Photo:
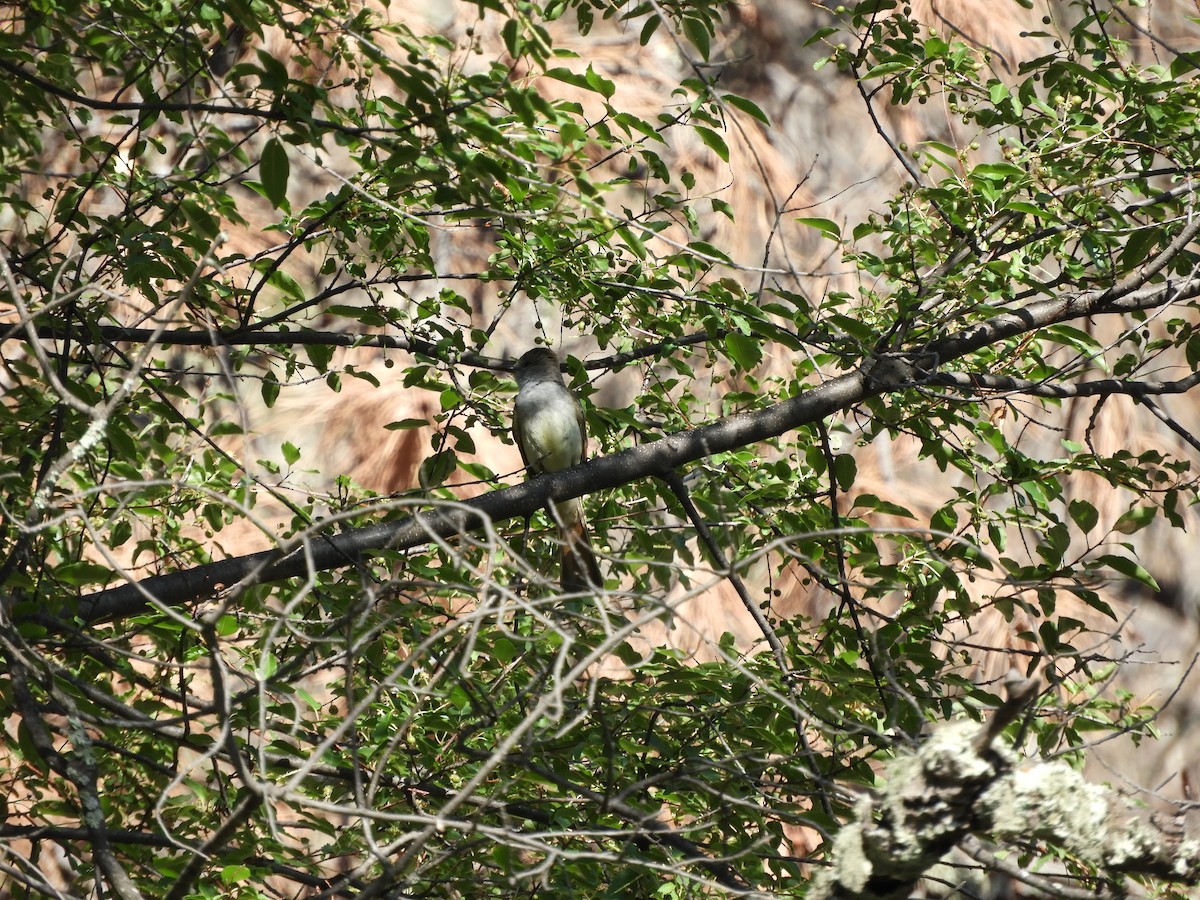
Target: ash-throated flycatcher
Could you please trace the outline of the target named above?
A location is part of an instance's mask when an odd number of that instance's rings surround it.
[[[581,462],[586,453],[586,427],[582,409],[574,394],[564,383],[557,354],[547,347],[536,347],[523,354],[514,369],[518,390],[514,405],[513,428],[514,437],[528,471],[533,476],[568,468]],[[564,592],[575,592],[603,586],[603,580],[588,538],[582,504],[579,498],[549,504],[550,512],[558,523],[562,545],[561,585]]]

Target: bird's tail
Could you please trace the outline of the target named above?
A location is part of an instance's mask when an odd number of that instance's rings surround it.
[[[591,546],[582,509],[582,504],[575,500],[556,504],[554,510],[559,526],[562,551],[560,583],[563,593],[576,593],[602,588],[604,584],[597,560]]]

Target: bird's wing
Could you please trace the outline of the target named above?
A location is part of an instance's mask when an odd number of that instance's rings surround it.
[[[579,462],[584,462],[587,458],[588,444],[586,422],[582,405],[576,396],[572,392],[571,396],[574,403],[579,428],[581,441],[580,448],[580,457]]]
[[[521,417],[518,412],[516,403],[514,404],[512,429],[514,440],[519,450],[524,465],[526,469],[531,469],[530,461],[527,455]]]

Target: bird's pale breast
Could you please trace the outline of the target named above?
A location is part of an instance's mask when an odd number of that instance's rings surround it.
[[[530,467],[538,471],[557,471],[577,464],[582,458],[582,442],[574,400],[563,386],[551,383],[541,383],[523,388],[517,400],[517,409]]]

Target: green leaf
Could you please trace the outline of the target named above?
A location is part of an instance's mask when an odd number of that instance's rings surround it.
[[[875,512],[880,514],[912,519],[916,518],[910,510],[900,505],[890,501],[884,500],[873,494],[868,493],[856,496],[850,510],[859,509]]]
[[[441,391],[439,397],[440,407],[443,412],[449,411],[454,409],[464,402],[464,398],[461,393],[457,389],[450,387]]]
[[[47,769],[46,763],[39,750],[31,729],[29,722],[24,716],[17,721],[17,745],[20,751],[20,757],[26,762],[43,771]]]
[[[648,16],[639,34],[639,42],[642,46],[646,46],[653,35],[660,26],[662,21],[659,15],[656,13]]]
[[[852,455],[843,453],[834,456],[834,476],[839,488],[844,492],[852,489],[857,477],[857,462]]]
[[[937,510],[931,518],[930,525],[931,529],[941,535],[953,534],[957,528],[958,522],[958,517],[957,513],[952,506],[947,505]]]
[[[433,454],[422,461],[419,470],[419,483],[423,489],[427,490],[444,484],[457,468],[457,456],[453,450],[445,450]]]
[[[1119,517],[1113,527],[1114,531],[1124,534],[1132,534],[1148,526],[1156,518],[1157,508],[1150,506],[1132,508]]]
[[[586,77],[563,67],[553,67],[545,71],[546,76],[563,82],[579,88],[591,90],[591,86],[587,81]]]
[[[881,233],[881,227],[876,221],[870,221],[861,222],[855,226],[852,232],[852,237],[853,241],[857,242],[868,236]]]
[[[593,90],[601,94],[606,99],[610,99],[616,93],[616,88],[615,83],[598,74],[593,68],[590,63],[587,67],[584,78],[587,85]]]
[[[615,229],[617,235],[621,238],[624,243],[635,255],[639,259],[646,259],[648,255],[648,250],[634,229],[623,225]]]
[[[288,465],[293,465],[298,462],[301,456],[300,450],[290,442],[284,441],[281,446],[281,450],[283,458]]]
[[[515,59],[521,57],[523,50],[523,37],[520,31],[520,23],[516,17],[507,19],[501,30],[501,34],[506,48],[509,54]]]
[[[907,60],[895,60],[879,64],[873,67],[861,76],[864,81],[884,77],[889,75],[911,70],[917,67],[914,60],[909,59]]]
[[[1024,180],[1028,177],[1026,172],[1019,167],[1008,163],[985,163],[975,166],[970,172],[970,176],[975,179],[980,180],[1007,182],[1014,180]]]
[[[108,540],[109,545],[113,547],[120,547],[132,537],[132,526],[127,520],[119,520],[114,524]]]
[[[750,115],[765,125],[770,126],[770,121],[768,117],[757,104],[743,97],[733,94],[726,94],[722,96],[722,100],[729,105],[737,109]]]
[[[228,884],[245,881],[249,879],[251,875],[251,870],[245,865],[236,864],[224,866],[221,870],[220,877],[222,882]]]
[[[1052,222],[1056,222],[1060,221],[1060,217],[1051,210],[1043,206],[1024,201],[1015,200],[1008,203],[1006,207],[1009,211],[1019,212],[1033,216],[1037,218]]]
[[[328,366],[333,357],[335,349],[333,346],[321,344],[307,344],[304,349],[307,356],[317,371],[324,374],[328,371]]]
[[[1071,325],[1060,323],[1049,327],[1045,330],[1045,334],[1056,342],[1071,347],[1087,357],[1099,356],[1103,350],[1102,345],[1091,335]]]
[[[735,331],[731,331],[725,337],[725,347],[729,356],[741,371],[750,371],[760,363],[762,356],[761,342],[753,336]]]
[[[1200,58],[1193,52],[1174,55],[1170,67],[1170,76],[1173,81],[1180,81],[1186,75],[1195,69],[1200,65]]]
[[[688,39],[699,51],[703,60],[707,62],[710,56],[710,36],[707,26],[703,21],[690,17],[684,17],[682,21],[683,30]]]
[[[278,669],[279,660],[273,651],[268,650],[263,653],[259,661],[258,667],[258,674],[260,678],[268,680],[272,678]]]
[[[819,29],[806,39],[803,45],[806,47],[823,41],[827,38],[839,33],[843,29],[835,26],[828,26]]]
[[[1144,585],[1155,591],[1160,591],[1161,589],[1155,579],[1138,563],[1130,558],[1111,554],[1099,556],[1098,562],[1109,567],[1123,575]]]
[[[732,260],[721,250],[717,247],[709,242],[696,240],[688,244],[688,250],[692,251],[706,257],[720,261],[728,264],[732,264]]]
[[[1085,534],[1089,532],[1097,525],[1099,516],[1096,508],[1089,502],[1076,499],[1069,502],[1068,510],[1072,519]]]
[[[265,145],[260,162],[260,174],[265,195],[274,207],[278,208],[285,203],[290,170],[290,165],[286,151],[280,140],[274,137]]]
[[[393,430],[393,431],[414,429],[423,427],[429,424],[427,420],[422,418],[406,418],[404,419],[392,422],[384,426],[385,430]]]
[[[723,137],[717,132],[704,126],[694,124],[693,128],[700,137],[703,143],[712,150],[725,162],[729,162],[729,149]]]
[[[268,284],[282,292],[285,296],[297,301],[305,300],[305,291],[295,278],[281,269],[275,269],[268,275]]]
[[[797,223],[810,227],[815,228],[823,234],[837,241],[841,241],[841,234],[839,225],[835,222],[831,220],[823,218],[807,217],[801,217],[796,219]]]
[[[281,385],[276,375],[272,372],[268,371],[261,383],[260,391],[264,404],[268,409],[273,407],[278,397]]]
[[[106,566],[84,560],[80,560],[59,566],[54,571],[55,577],[65,583],[78,586],[96,584],[105,584],[116,579],[117,575],[112,569]]]

